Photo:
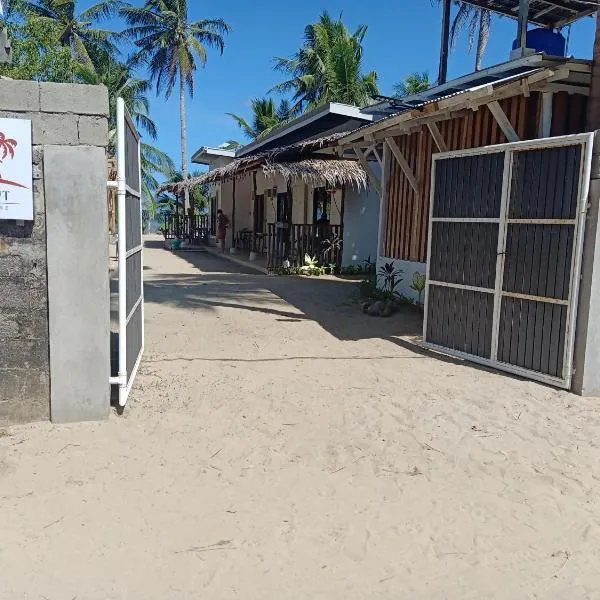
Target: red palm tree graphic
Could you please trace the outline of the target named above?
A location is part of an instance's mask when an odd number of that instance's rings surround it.
[[[15,139],[7,138],[3,132],[0,132],[0,153],[1,151],[0,163],[4,161],[10,154],[10,159],[14,158],[15,148],[18,144]]]
[[[3,132],[0,132],[0,164],[3,163],[6,158],[14,159],[15,153],[15,149],[18,144],[17,140],[11,138],[7,138]],[[26,188],[26,186],[16,182],[8,180],[2,178],[0,173],[0,184],[3,184],[17,187]]]

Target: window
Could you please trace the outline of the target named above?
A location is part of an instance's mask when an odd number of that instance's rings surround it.
[[[323,187],[319,188],[315,188],[313,195],[313,223],[324,222],[329,222],[331,215],[331,193]]]

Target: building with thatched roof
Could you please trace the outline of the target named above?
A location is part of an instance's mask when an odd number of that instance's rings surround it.
[[[265,263],[274,270],[287,261],[293,264],[303,264],[305,254],[316,257],[320,262],[341,265],[359,264],[375,256],[379,216],[379,198],[364,169],[355,157],[339,157],[337,150],[337,141],[349,132],[373,120],[373,115],[364,113],[355,107],[332,103],[309,112],[279,127],[235,152],[202,147],[194,156],[192,161],[209,166],[209,171],[201,176],[163,188],[179,195],[185,187],[205,186],[210,200],[211,228],[214,237],[216,210],[222,209],[230,223],[226,245],[237,253]]]

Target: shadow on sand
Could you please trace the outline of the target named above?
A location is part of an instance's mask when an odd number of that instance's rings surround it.
[[[281,322],[292,322],[306,320],[316,321],[331,334],[341,340],[356,340],[372,338],[387,338],[391,336],[419,336],[422,328],[422,316],[420,311],[412,307],[405,307],[391,318],[385,319],[368,317],[362,314],[359,307],[357,283],[325,277],[317,278],[267,276],[214,255],[205,253],[183,253],[177,254],[198,268],[197,274],[171,274],[145,280],[145,301],[208,310],[219,308],[229,308],[273,315]],[[152,241],[147,247],[162,247],[159,243]]]

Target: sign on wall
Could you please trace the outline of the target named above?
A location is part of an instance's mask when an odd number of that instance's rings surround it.
[[[33,193],[32,170],[32,128],[30,120],[0,118],[0,219],[33,220]]]

